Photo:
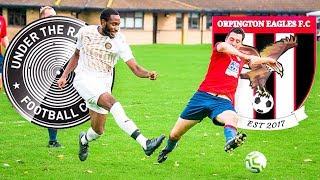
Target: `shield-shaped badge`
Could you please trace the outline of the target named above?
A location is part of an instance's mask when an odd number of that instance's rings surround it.
[[[272,57],[277,60],[277,64],[273,67],[267,64],[259,67],[249,67],[242,69],[241,76],[239,79],[234,105],[241,119],[238,124],[239,128],[261,130],[276,130],[289,128],[298,125],[299,121],[307,117],[305,113],[303,104],[307,98],[313,83],[315,74],[316,54],[316,18],[304,16],[287,16],[283,17],[267,16],[244,16],[240,17],[234,16],[216,16],[212,18],[213,45],[220,41],[224,41],[227,34],[233,27],[241,27],[245,32],[245,38],[243,42],[243,52],[254,54],[258,56]]]

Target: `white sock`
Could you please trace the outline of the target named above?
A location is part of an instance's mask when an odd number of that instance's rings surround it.
[[[84,136],[82,136],[81,141],[82,144],[87,144],[89,142],[99,138],[101,135],[97,134],[92,128],[91,126],[86,133],[86,135]]]
[[[138,129],[134,122],[129,119],[125,113],[124,109],[123,108],[119,102],[117,102],[111,107],[110,112],[113,116],[118,126],[129,135],[131,136],[132,133]]]
[[[127,117],[123,108],[119,102],[117,102],[111,107],[110,112],[113,116],[118,126],[129,135],[135,139],[145,150],[146,147],[146,141],[148,139],[144,137],[139,131],[137,127],[134,122]]]
[[[144,148],[142,149],[146,149],[146,142],[148,139],[141,134],[136,138],[136,141]]]

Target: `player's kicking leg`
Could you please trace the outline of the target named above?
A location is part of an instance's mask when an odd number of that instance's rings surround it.
[[[238,116],[235,111],[230,110],[226,110],[217,116],[216,119],[220,122],[224,124],[224,134],[226,139],[226,143],[224,147],[224,150],[227,152],[231,152],[238,147],[241,146],[246,139],[246,134],[237,132],[237,128]]]
[[[157,160],[160,163],[164,162],[167,158],[168,154],[176,147],[177,143],[180,139],[183,134],[184,134],[191,128],[200,121],[196,120],[188,120],[180,118],[179,118],[174,127],[171,131],[170,134],[169,138],[165,147],[160,153]]]
[[[127,116],[123,108],[120,103],[115,100],[113,96],[108,93],[104,93],[99,97],[98,101],[98,105],[102,107],[110,112],[114,118],[118,126],[141,145],[146,155],[149,156],[160,146],[165,137],[164,135],[160,135],[159,137],[151,139],[146,138],[140,131],[133,121],[129,118]]]

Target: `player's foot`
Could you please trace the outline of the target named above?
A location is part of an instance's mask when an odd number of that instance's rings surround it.
[[[242,145],[246,139],[247,135],[243,133],[238,133],[235,137],[228,141],[224,147],[224,150],[227,152],[231,152],[236,148]]]
[[[78,153],[79,158],[81,161],[85,161],[87,159],[88,153],[88,147],[89,147],[88,143],[83,145],[81,141],[81,138],[86,134],[85,132],[81,132],[79,136],[79,155]]]
[[[160,163],[164,162],[167,158],[168,157],[168,153],[172,152],[170,151],[169,151],[165,148],[159,153],[157,161]]]
[[[151,139],[148,139],[146,143],[146,149],[144,149],[145,154],[148,156],[150,156],[161,144],[165,138],[165,136],[164,135],[160,135],[159,137]]]
[[[48,146],[46,147],[51,148],[57,148],[61,147],[61,144],[57,141],[49,141]]]

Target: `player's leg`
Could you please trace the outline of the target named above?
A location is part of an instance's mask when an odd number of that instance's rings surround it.
[[[216,117],[216,120],[221,123],[224,124],[224,133],[226,141],[225,150],[227,152],[229,152],[238,147],[242,145],[246,138],[246,134],[237,132],[237,123],[239,118],[235,111],[231,110],[225,110]]]
[[[52,148],[50,147],[61,147],[61,144],[58,142],[57,137],[57,129],[52,128],[48,128],[49,139],[48,146],[48,147]]]
[[[127,116],[121,104],[115,100],[115,99],[111,94],[107,93],[103,93],[99,98],[98,101],[98,105],[102,107],[110,112],[114,118],[118,126],[125,132],[134,139],[142,146],[144,150],[146,155],[150,156],[155,150],[155,149],[159,147],[165,137],[162,135],[157,138],[151,139],[146,138],[140,131],[134,122],[128,117]]]
[[[106,119],[106,114],[108,114],[108,111],[97,105],[98,97],[106,91],[111,92],[110,84],[112,77],[106,75],[102,78],[100,74],[89,72],[80,72],[76,74],[73,82],[73,86],[77,91],[81,97],[85,100],[86,106],[89,110],[89,113],[91,121],[91,127],[85,132],[80,132],[79,139],[79,159],[82,161],[86,160],[88,154],[89,142],[99,138],[104,132],[104,127]]]
[[[178,141],[181,137],[184,134],[191,128],[196,124],[200,122],[203,118],[207,117],[209,112],[206,108],[207,99],[205,93],[199,91],[194,94],[181,114],[173,129],[171,130],[168,141],[166,146],[160,153],[158,157],[158,162],[160,163],[166,160],[167,158],[168,153],[169,153],[175,148]]]
[[[91,141],[98,139],[104,132],[104,129],[106,120],[106,116],[105,114],[101,114],[96,112],[89,109],[89,113],[91,121],[91,126],[87,131],[83,137],[81,139],[82,144],[86,144]]]
[[[98,113],[89,109],[89,113],[91,121],[91,127],[86,131],[88,132],[81,132],[79,136],[79,159],[82,161],[86,160],[88,155],[89,142],[90,142],[99,138],[104,132],[105,123],[106,119],[106,116],[107,115]]]
[[[216,120],[221,123],[224,124],[224,133],[226,141],[226,142],[235,137],[237,133],[237,125],[238,117],[236,113],[234,111],[230,110],[225,110],[216,117]]]
[[[177,143],[184,134],[195,125],[201,121],[197,120],[190,120],[182,119],[180,116],[170,133],[167,145],[165,148],[166,150],[171,151],[174,149]]]
[[[177,143],[184,134],[195,125],[201,121],[197,120],[189,120],[183,119],[180,117],[173,128],[170,133],[169,138],[167,141],[167,145],[165,147],[160,153],[158,157],[158,162],[161,163],[167,159],[167,154],[169,153],[176,147]]]
[[[212,99],[210,102],[209,106],[211,111],[209,116],[212,120],[214,124],[222,126],[224,126],[224,133],[226,141],[225,150],[225,151],[229,152],[238,147],[243,143],[246,137],[246,135],[242,133],[238,133],[237,130],[237,123],[239,118],[235,110],[231,101],[227,99],[219,97],[214,96],[210,94],[207,95]]]

